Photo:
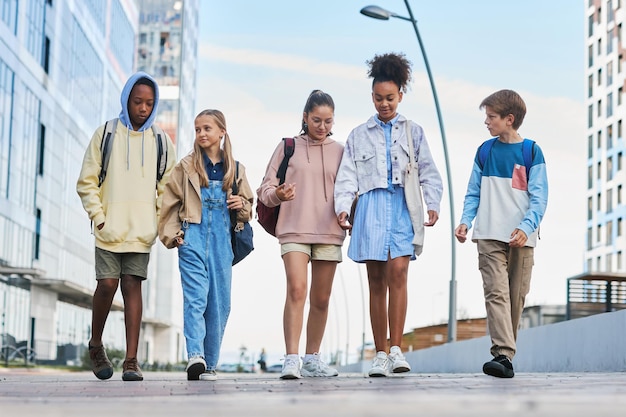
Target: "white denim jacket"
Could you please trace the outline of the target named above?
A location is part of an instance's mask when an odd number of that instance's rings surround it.
[[[372,115],[367,122],[353,129],[347,140],[335,184],[334,196],[335,200],[335,211],[338,216],[342,212],[350,213],[352,203],[356,195],[362,195],[373,189],[380,188],[387,188],[387,169],[386,142],[383,129]],[[433,210],[439,213],[443,189],[441,176],[434,162],[422,128],[414,122],[410,122],[422,190],[427,210]],[[400,114],[392,128],[391,141],[392,184],[399,184],[404,187],[404,176],[408,162],[409,154],[406,132],[406,125],[409,121]]]

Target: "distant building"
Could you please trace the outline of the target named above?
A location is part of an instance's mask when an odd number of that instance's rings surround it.
[[[63,0],[7,0],[2,3],[0,18],[0,332],[2,339],[25,343],[35,348],[39,361],[74,361],[90,336],[92,295],[95,288],[94,245],[91,226],[75,189],[85,150],[94,130],[105,121],[119,115],[121,90],[126,80],[137,68],[139,18],[148,14],[151,1],[123,0],[95,1]],[[175,252],[165,252],[158,241],[152,254],[149,277],[144,288],[144,315],[138,356],[141,361],[166,363],[183,360],[182,309]],[[198,1],[169,2],[179,13],[178,36],[170,38],[170,50],[181,51],[166,58],[177,70],[163,78],[155,74],[162,86],[160,110],[170,133],[177,141],[179,153],[189,150],[189,130],[193,128],[193,119]],[[121,296],[117,296],[107,323],[104,338],[106,346],[125,349],[125,342]],[[188,148],[181,151],[181,142]]]
[[[626,13],[622,0],[588,0],[585,15],[585,49],[586,55],[585,68],[585,101],[587,109],[587,226],[585,260],[585,273],[626,272],[626,239],[623,221],[626,217],[626,201],[625,197],[626,171],[624,164],[626,145],[624,138],[624,132],[626,117],[626,106],[624,92],[626,85],[626,73],[625,69],[626,49],[625,37]]]

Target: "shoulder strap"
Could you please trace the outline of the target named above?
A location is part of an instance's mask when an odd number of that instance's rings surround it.
[[[484,165],[490,153],[492,147],[494,143],[497,138],[493,138],[484,142],[479,148],[478,154],[478,158],[479,166],[482,172]]]
[[[283,138],[284,146],[284,157],[277,171],[277,177],[279,180],[279,185],[283,184],[285,180],[286,172],[289,160],[294,153],[295,149],[295,139],[292,137],[288,138]]]
[[[522,147],[523,157],[524,163],[526,170],[526,176],[528,181],[530,169],[532,167],[532,163],[534,158],[534,149],[535,141],[528,139],[524,139]]]
[[[235,161],[236,165],[236,171],[234,179],[232,185],[232,193],[233,195],[237,195],[238,193],[238,187],[237,182],[239,175],[239,161]]]
[[[153,123],[152,127],[153,133],[155,137],[157,148],[157,183],[161,180],[165,172],[167,162],[168,150],[165,133],[160,127]]]
[[[106,122],[103,134],[101,145],[102,164],[100,173],[98,177],[99,181],[98,187],[102,184],[106,176],[110,157],[111,142],[115,135],[118,119],[117,117]]]
[[[523,159],[526,170],[526,174],[527,180],[529,177],[529,173],[532,163],[534,156],[534,146],[535,142],[529,139],[524,139],[522,146]],[[493,138],[486,141],[480,146],[478,156],[479,166],[482,170],[492,148],[494,143],[497,138]]]

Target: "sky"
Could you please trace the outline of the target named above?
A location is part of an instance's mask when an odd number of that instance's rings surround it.
[[[422,126],[445,185],[439,222],[427,230],[423,254],[410,264],[408,309],[405,330],[447,322],[452,272],[452,244],[456,248],[457,319],[486,317],[475,243],[453,244],[452,229],[458,224],[475,151],[489,137],[479,105],[483,98],[500,89],[514,89],[525,99],[528,111],[519,133],[541,145],[547,164],[550,193],[546,215],[541,225],[531,286],[525,305],[566,304],[566,279],[584,272],[586,154],[584,92],[584,1],[554,0],[503,1],[499,0],[413,0],[409,2],[427,55],[439,101],[450,164],[450,177],[446,171],[443,141],[430,82],[412,23],[401,19],[375,20],[358,13],[361,8],[372,3],[405,17],[409,16],[404,0],[370,0],[264,1],[200,1],[196,113],[209,107],[224,111],[236,159],[246,166],[248,179],[254,191],[260,184],[270,156],[282,137],[298,135],[305,101],[312,89],[324,89],[336,101],[334,139],[344,144],[349,132],[375,113],[365,61],[380,53],[403,52],[413,64],[413,81],[397,111]],[[252,360],[265,347],[270,364],[278,363],[284,352],[282,320],[286,283],[278,242],[252,220],[256,250],[233,269],[232,308],[222,347],[222,362],[235,361],[243,345]],[[349,238],[344,242],[344,260],[337,269],[321,353],[327,359],[338,353],[343,363],[356,361],[362,341],[371,342],[366,271],[346,256]],[[448,177],[452,185],[452,206],[448,194]],[[304,354],[305,334],[303,330],[300,355]]]

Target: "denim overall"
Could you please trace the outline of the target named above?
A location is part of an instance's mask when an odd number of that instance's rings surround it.
[[[201,187],[202,209],[201,224],[188,224],[184,237],[185,244],[178,248],[179,262],[184,301],[184,333],[188,357],[201,356],[206,360],[208,370],[215,369],[218,362],[221,344],[231,305],[230,297],[231,293],[232,263],[233,256],[231,244],[229,211],[226,204],[226,192],[222,190],[222,181],[210,180],[208,187]]]

